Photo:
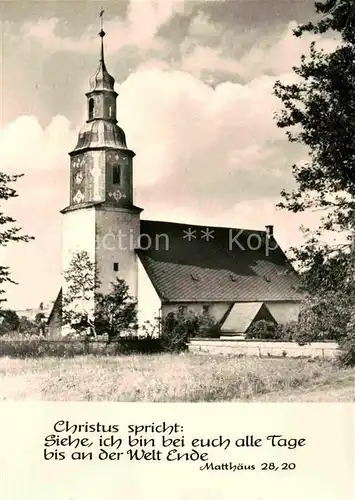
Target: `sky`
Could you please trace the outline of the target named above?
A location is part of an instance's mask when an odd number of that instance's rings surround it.
[[[61,285],[61,211],[69,202],[69,152],[75,147],[78,131],[85,122],[86,101],[89,79],[97,68],[99,56],[99,10],[105,8],[105,48],[107,68],[117,81],[119,125],[125,130],[129,147],[135,151],[134,170],[135,204],[145,209],[141,218],[230,227],[263,229],[266,224],[274,224],[276,239],[284,249],[302,242],[299,225],[311,226],[317,223],[318,213],[295,215],[275,209],[281,189],[293,189],[291,165],[306,160],[307,153],[302,146],[288,143],[284,131],[277,128],[274,116],[281,105],[272,92],[274,81],[293,82],[295,78],[292,68],[309,49],[312,36],[294,37],[292,31],[296,25],[316,17],[312,0],[229,0],[209,1],[171,0],[61,1],[9,1],[0,2],[2,44],[0,166],[4,172],[26,174],[17,183],[18,198],[2,205],[2,210],[15,217],[26,233],[36,238],[30,243],[13,244],[1,249],[1,262],[11,267],[13,279],[20,284],[7,287],[8,307],[22,309],[53,301]],[[336,40],[329,34],[316,42],[329,51],[336,46]]]

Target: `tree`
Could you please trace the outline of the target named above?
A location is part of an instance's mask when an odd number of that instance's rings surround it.
[[[292,84],[284,84],[279,81],[275,84],[274,91],[283,103],[283,109],[277,116],[277,125],[286,130],[289,141],[305,145],[308,151],[308,161],[301,165],[293,165],[293,173],[297,186],[292,192],[282,191],[283,201],[278,205],[295,213],[311,209],[323,212],[320,226],[315,233],[307,232],[308,240],[301,249],[294,249],[295,258],[303,271],[304,285],[307,291],[334,290],[354,271],[355,199],[355,23],[355,3],[351,0],[326,0],[315,4],[317,13],[322,15],[317,22],[310,22],[297,28],[294,32],[295,36],[300,37],[307,33],[318,35],[331,31],[335,32],[339,39],[337,47],[329,54],[317,49],[315,41],[311,43],[309,57],[302,56],[300,66],[293,68],[298,81]],[[321,242],[321,235],[324,230],[347,234],[347,240],[339,244],[331,245]]]
[[[62,302],[62,321],[63,325],[68,325],[72,329],[81,334],[86,333],[91,333],[96,335],[94,320],[94,302],[95,292],[99,285],[94,264],[85,250],[74,254],[67,269],[63,272],[65,283]]]
[[[62,312],[62,323],[68,326],[79,334],[92,335],[96,336],[106,334],[110,341],[124,330],[137,329],[137,302],[130,297],[128,287],[124,280],[118,279],[112,286],[110,293],[104,294],[99,291],[100,285],[94,264],[85,250],[74,254],[67,270],[63,273],[66,285],[63,293]]]
[[[20,334],[32,336],[33,335],[38,335],[39,333],[38,325],[34,321],[29,318],[25,316],[21,316],[19,320],[19,324],[18,331]]]
[[[0,335],[11,333],[18,331],[20,324],[20,319],[15,311],[8,309],[6,310],[0,310]]]
[[[289,141],[305,145],[308,152],[308,161],[301,165],[293,165],[293,174],[297,187],[291,192],[282,191],[282,200],[279,206],[295,213],[310,209],[322,212],[321,223],[315,232],[306,232],[308,239],[302,249],[293,249],[303,275],[303,286],[310,295],[303,317],[303,331],[308,330],[311,337],[316,329],[322,335],[332,335],[342,339],[348,336],[349,342],[340,342],[348,348],[354,340],[354,323],[348,313],[355,309],[354,279],[355,275],[355,6],[354,0],[324,0],[315,3],[316,11],[320,16],[317,22],[309,22],[295,29],[294,35],[300,37],[307,33],[321,35],[329,31],[338,36],[338,43],[333,51],[327,53],[318,49],[315,42],[311,43],[308,57],[302,56],[300,66],[293,68],[297,81],[291,84],[275,83],[274,94],[283,102],[283,109],[277,116],[277,125],[286,130]],[[344,242],[332,245],[322,243],[321,238],[323,231],[343,232],[347,237]]]
[[[355,226],[355,58],[355,9],[353,0],[328,0],[315,3],[317,12],[324,16],[316,23],[310,22],[297,28],[293,33],[298,37],[306,33],[322,34],[332,29],[341,36],[337,47],[331,54],[317,49],[314,41],[311,45],[309,57],[302,56],[300,66],[293,69],[297,77],[297,82],[292,84],[282,84],[279,80],[274,86],[275,95],[280,98],[285,107],[277,117],[277,125],[285,129],[289,140],[293,142],[301,143],[308,148],[309,160],[303,165],[293,166],[293,174],[298,186],[290,193],[282,191],[283,201],[279,205],[293,212],[300,212],[311,208],[324,211],[320,230],[350,231],[352,236]]]
[[[112,289],[109,294],[96,293],[95,302],[95,312],[94,317],[96,332],[99,334],[106,334],[110,342],[113,338],[118,336],[123,332],[128,330],[130,332],[137,329],[137,302],[130,296],[128,286],[124,280],[117,278],[116,282],[111,283]]]
[[[34,238],[32,237],[21,234],[22,228],[15,226],[16,220],[0,211],[0,227],[4,226],[4,229],[0,233],[0,246],[6,246],[11,242],[21,242],[19,241],[27,242]],[[9,200],[18,196],[16,190],[11,187],[10,184],[17,181],[23,175],[8,175],[0,171],[0,200]],[[0,265],[0,286],[4,283],[18,284],[11,279],[11,273],[9,267]],[[5,292],[4,289],[0,289],[0,303],[7,300],[2,297]]]

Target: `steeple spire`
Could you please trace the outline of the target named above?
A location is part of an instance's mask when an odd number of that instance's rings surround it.
[[[104,30],[103,29],[103,21],[104,9],[102,8],[99,15],[100,19],[100,30],[99,35],[101,38],[101,43],[100,62],[104,65],[105,65],[104,58],[104,53],[103,38],[105,35],[106,34]]]
[[[90,86],[89,93],[93,91],[109,91],[118,96],[114,90],[114,78],[108,73],[104,59],[104,48],[103,39],[106,34],[103,28],[103,19],[104,9],[102,8],[99,14],[100,22],[100,31],[98,34],[101,39],[101,44],[99,66],[97,70],[94,75],[90,79]]]

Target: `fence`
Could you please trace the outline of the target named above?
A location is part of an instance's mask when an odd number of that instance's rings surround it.
[[[194,339],[189,342],[189,351],[193,353],[236,355],[254,356],[263,357],[305,357],[325,359],[333,359],[337,356],[338,346],[337,342],[321,342],[313,343],[301,346],[292,342],[243,340],[198,339]]]

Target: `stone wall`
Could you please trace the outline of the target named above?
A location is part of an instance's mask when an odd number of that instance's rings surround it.
[[[334,342],[321,342],[313,343],[304,346],[300,346],[292,342],[253,341],[233,340],[205,339],[201,340],[191,340],[189,343],[189,352],[199,354],[211,354],[238,355],[265,357],[271,356],[286,357],[306,357],[326,359],[334,359],[337,353],[338,348],[338,344]]]

